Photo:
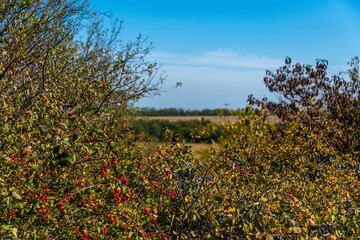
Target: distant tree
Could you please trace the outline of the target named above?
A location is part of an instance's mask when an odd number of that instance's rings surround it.
[[[139,109],[138,109],[137,113],[142,116],[218,116],[219,114],[223,116],[227,116],[232,115],[233,110],[227,109],[211,109],[193,110],[187,109],[187,110],[180,108],[164,108],[160,109],[152,108],[141,108]]]
[[[307,64],[292,64],[291,58],[286,58],[284,66],[279,68],[276,72],[267,71],[263,81],[270,91],[275,93],[279,97],[279,102],[270,101],[266,98],[259,100],[250,95],[248,99],[250,104],[256,104],[263,107],[276,114],[285,122],[291,121],[295,119],[310,126],[322,126],[326,120],[334,121],[337,127],[329,130],[328,135],[330,137],[336,135],[336,132],[340,130],[344,136],[337,143],[337,147],[347,152],[360,151],[360,145],[359,141],[360,133],[360,90],[359,67],[359,60],[356,56],[349,64],[350,68],[347,72],[329,77],[327,73],[328,62],[325,60],[317,60],[315,67]]]

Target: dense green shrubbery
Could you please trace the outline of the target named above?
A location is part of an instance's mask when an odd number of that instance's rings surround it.
[[[2,1],[0,5],[0,139],[0,212],[0,234],[3,239],[235,239],[355,239],[360,231],[360,173],[358,144],[359,140],[358,116],[359,92],[358,62],[354,61],[350,71],[350,82],[334,77],[332,82],[325,75],[323,62],[318,63],[317,70],[299,65],[291,66],[289,62],[265,82],[272,91],[282,91],[286,99],[279,103],[250,99],[263,107],[255,110],[251,107],[237,111],[238,121],[224,126],[224,133],[220,141],[221,150],[213,150],[203,159],[196,158],[189,145],[174,141],[172,133],[167,131],[167,141],[145,156],[142,148],[136,145],[136,138],[132,130],[133,116],[129,108],[130,102],[157,90],[157,83],[151,84],[157,67],[142,60],[149,50],[140,39],[121,47],[119,52],[113,51],[114,38],[104,38],[97,20],[91,26],[87,41],[79,42],[75,40],[82,20],[89,18],[87,8],[79,1]],[[266,121],[268,109],[275,112],[282,118],[281,127]],[[213,130],[205,126],[197,132],[200,136],[208,134]],[[314,86],[314,92],[307,97],[308,89]]]
[[[218,142],[220,138],[223,133],[223,126],[216,126],[208,120],[201,121],[197,120],[177,121],[171,122],[167,120],[154,119],[150,120],[142,119],[136,119],[133,123],[135,134],[140,136],[143,134],[151,141],[155,141],[166,142],[166,130],[170,130],[173,134],[175,138],[173,139],[182,140],[189,142],[195,142],[197,143],[202,142],[207,143]],[[200,136],[197,133],[199,128],[207,127],[208,129],[212,129],[208,134]]]

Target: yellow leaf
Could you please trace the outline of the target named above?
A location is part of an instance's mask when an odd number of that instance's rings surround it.
[[[12,232],[17,238],[18,236],[18,229],[14,227],[13,229],[12,227]]]
[[[158,212],[158,205],[154,205],[153,207],[152,205],[152,209],[155,214],[159,213]]]
[[[228,210],[228,213],[232,213],[235,212],[235,208],[228,208],[227,212]]]

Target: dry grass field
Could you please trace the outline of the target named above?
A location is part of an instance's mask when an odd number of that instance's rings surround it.
[[[191,143],[192,149],[196,156],[201,158],[207,155],[211,149],[214,149],[219,150],[220,148],[220,146],[216,144],[198,143]]]
[[[214,149],[218,150],[220,147],[220,146],[216,144],[200,143],[189,143],[191,146],[192,151],[194,152],[197,157],[202,157],[206,155],[210,150],[214,148]],[[165,143],[157,142],[142,142],[138,143],[145,151],[146,154],[150,154],[160,145]]]
[[[223,117],[215,116],[172,116],[144,116],[142,117],[138,117],[138,119],[153,120],[166,120],[171,122],[182,121],[199,120],[203,119],[204,120],[208,120],[217,125],[235,122],[239,119],[235,116],[227,116]],[[197,157],[205,156],[207,152],[213,148],[217,149],[221,146],[215,144],[201,143],[190,143],[193,151]],[[158,145],[163,144],[160,142],[146,142],[140,143],[143,147],[147,153],[152,152]],[[267,120],[273,123],[277,123],[281,120],[276,116],[270,115]]]

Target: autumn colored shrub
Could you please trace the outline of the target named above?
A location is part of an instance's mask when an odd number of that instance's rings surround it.
[[[275,74],[268,73],[265,82],[271,91],[283,93],[285,100],[278,103],[249,99],[258,106],[236,111],[237,122],[224,124],[220,150],[213,150],[204,158],[197,158],[186,143],[174,141],[174,134],[167,130],[167,142],[150,151],[146,156],[143,147],[139,147],[133,129],[133,116],[132,103],[145,95],[158,93],[162,79],[157,73],[157,65],[144,60],[151,49],[141,37],[127,44],[117,41],[119,26],[108,32],[102,29],[100,17],[89,9],[83,1],[39,0],[8,1],[0,1],[0,234],[3,239],[237,239],[353,239],[359,234],[360,186],[358,109],[359,98],[358,61],[354,59],[348,82],[337,77],[326,79],[326,62],[320,60],[315,70],[310,66],[291,65],[290,61]],[[214,131],[214,126],[205,125],[195,133],[205,137]],[[281,122],[276,125],[267,121],[269,110],[279,115]]]
[[[280,67],[276,72],[267,71],[263,81],[270,91],[275,93],[279,99],[279,102],[270,101],[266,98],[259,100],[250,95],[248,99],[250,104],[256,104],[276,114],[285,122],[295,119],[309,126],[320,127],[327,121],[332,120],[335,125],[333,129],[327,129],[323,126],[323,131],[328,131],[329,138],[333,138],[337,130],[341,130],[343,133],[336,141],[334,138],[334,143],[339,151],[351,153],[360,151],[359,136],[360,94],[359,63],[358,57],[354,57],[349,63],[350,68],[348,71],[329,77],[327,72],[328,62],[325,60],[317,60],[315,68],[311,65],[297,63],[292,65],[290,58],[287,58],[284,66]]]
[[[237,172],[245,175],[241,184],[239,175],[231,185],[233,189],[247,189],[240,192],[241,199],[248,206],[237,203],[233,204],[237,214],[235,218],[240,220],[235,224],[236,228],[231,232],[237,232],[239,236],[250,238],[271,238],[276,236],[284,238],[298,238],[355,237],[359,229],[359,190],[360,168],[358,160],[354,155],[340,152],[333,146],[332,141],[336,136],[332,140],[322,128],[315,128],[294,120],[287,125],[285,130],[278,131],[276,126],[272,126],[264,120],[267,114],[265,110],[261,114],[244,119],[242,110],[238,113],[240,121],[229,126],[229,134],[223,141],[226,152],[226,159],[238,168]],[[330,121],[324,123],[326,128],[333,129],[335,124]],[[342,135],[341,131],[336,133]],[[252,111],[251,108],[245,111]]]
[[[152,169],[145,178],[150,185],[147,200],[157,210],[159,226],[168,230],[167,235],[175,239],[215,239],[255,239],[348,238],[355,237],[359,231],[360,194],[359,190],[360,168],[358,160],[353,154],[339,152],[331,141],[339,137],[328,138],[327,131],[323,131],[323,126],[317,129],[295,120],[288,123],[285,129],[267,121],[268,111],[249,107],[236,112],[239,121],[224,126],[226,133],[221,141],[222,147],[218,152],[213,152],[205,159],[196,159],[189,146],[170,142],[161,146],[148,158],[144,159],[143,163],[146,169]],[[323,124],[331,130],[336,124],[329,120]],[[340,130],[337,134],[343,134]]]
[[[245,185],[247,190],[242,193],[244,202],[251,204],[247,207],[235,204],[238,211],[236,228],[231,231],[234,235],[250,238],[272,238],[276,239],[299,238],[354,238],[359,231],[360,216],[359,182],[360,178],[359,151],[359,130],[358,126],[359,106],[359,62],[357,57],[350,62],[349,78],[345,79],[346,75],[327,77],[327,61],[319,59],[314,70],[310,65],[291,64],[291,60],[287,59],[286,64],[274,73],[267,71],[264,81],[270,92],[278,93],[279,102],[269,101],[265,98],[260,101],[249,95],[250,104],[257,104],[259,108],[255,110],[250,107],[238,112],[239,122],[227,126],[228,130],[222,141],[228,161],[233,161],[235,167],[247,174],[246,182],[237,187],[233,182],[232,189],[240,189]],[[269,112],[277,114],[281,120],[274,126],[265,120]]]

